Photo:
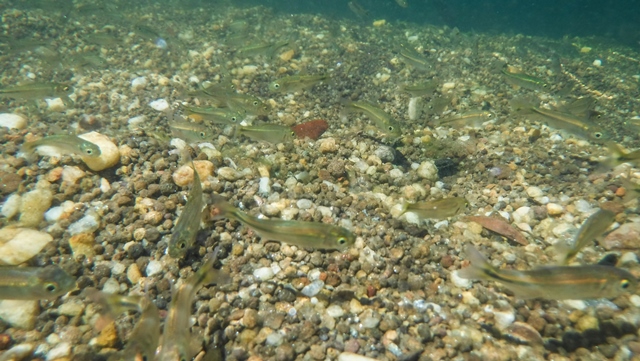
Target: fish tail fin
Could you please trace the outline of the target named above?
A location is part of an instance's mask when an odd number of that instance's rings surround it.
[[[468,267],[457,271],[458,276],[462,278],[469,279],[483,279],[487,280],[492,279],[487,275],[491,273],[496,273],[497,271],[479,251],[471,244],[467,244],[464,249],[464,253],[468,258],[471,263]]]
[[[238,218],[236,214],[238,210],[232,205],[223,197],[215,194],[210,197],[212,203],[211,215],[212,215],[211,219],[214,220],[225,218],[236,219]]]
[[[553,251],[556,255],[555,259],[558,265],[567,265],[576,254],[572,254],[572,248],[567,242],[563,241],[559,241],[553,245]]]
[[[534,104],[531,100],[523,98],[514,98],[509,102],[511,107],[513,111],[518,113],[519,114],[527,114],[532,112],[531,108],[535,105]]]
[[[623,163],[619,160],[628,153],[626,151],[623,147],[616,143],[611,141],[609,141],[604,143],[610,153],[609,157],[600,163],[598,169],[604,169],[608,170],[613,168]]]
[[[401,205],[400,214],[399,212],[398,217],[406,213],[409,205],[409,203],[405,200],[404,199]]]

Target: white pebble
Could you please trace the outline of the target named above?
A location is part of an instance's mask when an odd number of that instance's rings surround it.
[[[80,138],[92,142],[100,148],[101,154],[97,157],[93,157],[83,156],[81,157],[84,163],[93,171],[101,171],[116,165],[120,160],[120,152],[117,146],[108,136],[95,132],[91,132],[79,135]]]
[[[36,318],[39,312],[39,301],[23,300],[0,300],[0,318],[14,327],[27,330],[34,329]]]
[[[533,212],[530,207],[526,206],[524,206],[515,210],[512,214],[512,215],[514,222],[519,223],[529,223],[532,221],[533,217]]]
[[[80,300],[76,299],[72,299],[64,303],[58,307],[57,313],[67,316],[74,317],[79,315],[85,310],[85,306]]]
[[[16,361],[25,359],[33,353],[34,349],[34,345],[27,343],[23,343],[17,345],[6,351],[2,355],[3,359],[8,360],[16,360]]]
[[[272,279],[275,275],[272,268],[270,267],[263,267],[256,269],[253,273],[254,277],[255,277],[261,281],[266,281]]]
[[[151,260],[148,264],[145,271],[147,276],[152,276],[157,274],[163,271],[163,268],[162,263],[156,260]]]
[[[131,83],[131,91],[136,92],[145,88],[148,83],[147,79],[144,77],[138,77],[134,79],[133,79]]]
[[[21,196],[15,193],[7,198],[0,211],[0,214],[8,219],[13,217],[18,214],[20,208],[21,202]]]
[[[308,276],[307,276],[310,281],[314,281],[320,279],[321,274],[322,272],[318,269],[314,269],[310,271],[309,270]]]
[[[62,206],[56,206],[58,207],[53,207],[48,210],[44,215],[45,219],[48,223],[54,223],[64,214],[64,210]]]
[[[531,198],[536,198],[540,197],[544,195],[543,191],[539,187],[533,186],[529,187],[526,190],[527,195]]]
[[[105,282],[103,286],[102,291],[109,294],[115,294],[119,292],[120,290],[120,286],[117,280],[113,278],[108,278]],[[153,260],[149,263],[154,262]]]
[[[304,210],[309,209],[313,206],[313,204],[310,200],[306,199],[301,199],[296,202],[297,207]]]
[[[389,176],[392,178],[397,179],[395,178],[400,178],[404,176],[404,172],[399,169],[395,168],[389,172]]]
[[[67,342],[61,342],[50,350],[47,354],[46,357],[46,361],[56,360],[59,359],[68,357],[71,353],[71,345]]]
[[[514,312],[508,311],[499,311],[493,310],[494,318],[495,322],[496,320],[496,325],[499,329],[503,330],[510,326],[515,320],[515,316]]]
[[[23,117],[17,114],[7,113],[0,113],[0,127],[5,127],[9,129],[24,129],[27,125],[27,120]]]
[[[640,307],[640,296],[634,294],[629,297],[629,301],[637,308]]]
[[[269,177],[261,177],[259,181],[259,186],[258,193],[263,196],[268,196],[271,192],[271,188],[270,184],[271,182]]]
[[[111,271],[113,275],[119,275],[125,272],[126,266],[123,264],[118,262],[114,262],[111,266]]]
[[[309,284],[304,287],[301,291],[302,294],[308,297],[312,297],[319,293],[322,289],[324,286],[324,282],[321,280],[315,280]]]
[[[592,207],[589,203],[588,201],[582,199],[575,201],[575,206],[577,211],[581,213],[586,213],[592,211],[593,208]]]
[[[62,99],[60,98],[52,98],[48,99],[44,99],[47,104],[48,110],[54,112],[60,112],[64,111],[66,107]]]
[[[588,307],[587,303],[583,300],[563,300],[561,302],[573,308],[580,310],[584,310]]]
[[[44,246],[53,240],[53,237],[47,233],[32,229],[22,228],[15,228],[8,226],[0,230],[0,265],[17,265],[30,259],[42,250]]]
[[[282,335],[281,334],[277,332],[273,332],[266,337],[266,344],[270,346],[279,346],[283,343],[284,339]]]
[[[552,216],[556,216],[559,215],[563,213],[563,208],[561,205],[554,203],[548,203],[546,206],[548,214]]]
[[[445,92],[454,88],[455,88],[455,82],[447,82],[442,85],[442,92]]]
[[[130,118],[127,122],[129,126],[137,126],[144,123],[146,120],[146,116],[142,115],[138,115],[140,116],[137,116]]]
[[[291,220],[299,213],[299,209],[295,208],[286,208],[281,211],[281,219],[286,220]]]
[[[623,265],[629,263],[638,263],[638,258],[634,252],[626,252],[621,256],[619,260],[619,264]]]
[[[434,163],[435,162],[429,161],[423,161],[419,166],[417,170],[417,174],[421,177],[428,180],[432,180],[434,181],[438,179],[438,172],[437,168]]]
[[[454,271],[450,273],[451,279],[451,280],[455,286],[466,289],[472,286],[472,280],[460,277],[457,270]]]
[[[421,101],[421,97],[411,97],[408,106],[408,113],[407,111],[410,120],[417,120],[420,115],[422,111],[422,107],[420,105]]]
[[[337,361],[377,361],[376,359],[349,352],[343,352],[338,356]]]
[[[156,99],[158,100],[151,101],[149,104],[149,106],[155,110],[160,111],[166,111],[169,107],[169,103],[164,99]]]
[[[596,59],[593,61],[593,65],[597,67],[601,67],[602,65],[602,60],[598,59]]]
[[[67,185],[71,185],[75,184],[80,178],[84,177],[85,173],[83,170],[76,166],[64,166],[61,177],[62,179],[62,183]]]
[[[100,224],[98,217],[98,215],[94,213],[90,213],[85,216],[79,220],[71,224],[68,228],[68,230],[71,235],[75,235],[81,233],[91,233],[95,231],[99,228]]]
[[[344,310],[338,305],[335,304],[330,306],[326,309],[328,315],[334,318],[339,318],[343,316],[344,314]]]

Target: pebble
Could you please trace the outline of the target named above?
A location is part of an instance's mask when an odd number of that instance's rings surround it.
[[[529,197],[534,199],[540,197],[544,195],[544,192],[540,188],[535,186],[531,186],[526,189],[526,192]]]
[[[269,177],[261,177],[259,181],[259,186],[258,193],[263,196],[267,196],[270,195],[271,191],[271,182]]]
[[[39,301],[23,300],[0,300],[0,319],[14,327],[26,330],[30,330],[34,328],[37,316],[39,313]]]
[[[374,152],[374,153],[382,162],[386,163],[390,163],[394,161],[395,157],[395,154],[394,149],[388,146],[379,146]]]
[[[512,214],[513,219],[515,223],[530,223],[533,219],[533,212],[531,208],[527,206],[523,206],[515,210]]]
[[[44,214],[51,206],[53,199],[53,195],[49,188],[49,183],[45,181],[40,181],[34,190],[26,193],[22,195],[20,207],[20,224],[25,227],[36,227],[44,218]]]
[[[599,323],[597,318],[593,316],[589,315],[584,315],[577,321],[575,327],[577,331],[583,332],[590,329],[598,329],[599,327]]]
[[[377,361],[376,359],[349,352],[342,352],[338,357],[337,361]]]
[[[333,153],[337,151],[338,147],[335,139],[333,138],[325,138],[317,141],[316,143],[320,152],[324,154],[325,153]]]
[[[519,322],[515,322],[505,330],[505,335],[516,340],[518,343],[530,345],[542,345],[543,341],[542,337],[539,332],[527,323]]]
[[[16,228],[9,226],[0,230],[0,265],[17,265],[27,261],[40,252],[47,244],[53,240],[53,237],[47,233],[38,231],[33,229],[23,228]]]
[[[47,102],[47,107],[49,111],[56,112],[63,112],[66,108],[66,106],[61,98],[51,98],[49,99],[45,99],[46,104]]]
[[[113,347],[117,344],[118,340],[117,330],[115,322],[109,322],[100,332],[100,333],[95,339],[94,344],[101,347],[103,348],[106,347]]]
[[[277,332],[273,332],[266,337],[266,343],[267,345],[276,347],[282,345],[284,341],[284,336]]]
[[[423,161],[418,167],[416,171],[419,177],[429,180],[434,181],[438,179],[438,172],[437,167],[436,167],[434,162],[430,161]]]
[[[149,106],[155,110],[160,111],[167,111],[165,110],[169,109],[169,103],[164,99],[156,99],[158,100],[151,101],[149,104]]]
[[[3,360],[16,360],[16,361],[25,359],[32,354],[35,348],[34,344],[28,343],[21,343],[2,353]]]
[[[577,211],[581,213],[585,213],[590,212],[594,209],[593,208],[589,202],[585,200],[580,199],[575,202],[575,206]]]
[[[115,294],[119,292],[120,290],[120,286],[117,280],[113,278],[108,278],[105,282],[103,286],[102,291],[109,294]]]
[[[27,126],[27,122],[26,118],[22,117],[21,115],[9,113],[0,113],[0,127],[5,127],[9,129],[23,129]]]
[[[135,92],[139,91],[145,88],[148,83],[147,79],[144,77],[137,77],[132,80],[131,85],[131,89],[134,93]]]
[[[253,273],[254,277],[261,281],[266,281],[271,279],[274,277],[274,273],[272,268],[270,267],[260,267],[262,268],[255,269]]]
[[[62,315],[73,317],[80,315],[84,311],[85,307],[81,300],[77,299],[73,299],[66,302],[59,306],[57,312]]]
[[[234,181],[238,179],[242,176],[239,172],[232,168],[228,167],[222,167],[217,170],[217,175],[221,178],[227,181]]]
[[[19,213],[22,197],[18,194],[13,194],[6,198],[5,202],[2,206],[0,213],[3,216],[8,219],[12,218]]]
[[[46,356],[46,361],[50,361],[60,359],[69,356],[71,353],[71,345],[67,342],[62,342],[50,349]]]
[[[309,209],[313,207],[313,202],[307,199],[301,199],[296,202],[296,206],[300,209],[304,210]]]
[[[321,280],[316,280],[302,288],[301,293],[306,296],[308,297],[312,297],[318,294],[324,287],[324,282]]]
[[[62,179],[63,186],[68,185],[76,184],[78,180],[85,176],[86,173],[76,166],[64,166],[61,177]]]
[[[127,272],[127,279],[134,285],[138,283],[142,277],[142,275],[136,263],[133,263],[128,267]]]
[[[640,243],[637,241],[640,237],[640,223],[636,222],[626,223],[615,230],[606,236],[602,242],[600,242],[601,246],[608,251],[616,249],[636,249],[640,248]]]
[[[97,230],[100,226],[99,216],[93,212],[91,212],[79,220],[71,224],[68,228],[68,232],[72,235],[83,233],[92,233]]]
[[[562,214],[564,210],[562,206],[558,204],[554,203],[547,203],[546,206],[547,211],[548,215],[553,216],[557,216]]]
[[[454,285],[460,288],[466,289],[472,286],[472,280],[464,278],[461,278],[458,274],[458,270],[451,272],[451,280]]]
[[[74,256],[75,257],[82,255],[87,257],[91,257],[95,256],[94,246],[96,242],[92,233],[79,233],[72,236],[69,240],[69,245],[71,249]]]
[[[359,301],[355,299],[351,299],[349,306],[350,312],[351,313],[355,314],[359,314],[364,311],[364,308]]]
[[[162,263],[156,260],[150,260],[146,268],[146,275],[149,277],[158,274],[163,271],[163,267]]]
[[[101,154],[97,157],[82,156],[81,158],[86,165],[93,171],[101,171],[112,167],[119,163],[120,159],[120,151],[116,145],[108,136],[95,132],[91,132],[77,136],[95,144],[100,148]]]
[[[338,305],[335,304],[330,306],[326,309],[327,314],[332,317],[335,318],[339,318],[343,316],[344,315],[344,311],[342,307]]]

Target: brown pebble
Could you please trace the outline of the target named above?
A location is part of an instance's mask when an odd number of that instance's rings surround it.
[[[15,173],[0,171],[0,194],[9,194],[15,192],[19,186],[22,181],[22,177]]]
[[[117,331],[115,322],[110,322],[101,330],[99,335],[96,339],[96,345],[103,347],[114,347],[118,340]]]
[[[619,197],[623,197],[626,193],[626,189],[624,187],[620,187],[615,191],[615,195]]]
[[[370,298],[375,297],[377,291],[374,286],[370,285],[368,285],[367,288],[367,296]]]
[[[443,268],[448,268],[452,266],[453,264],[453,258],[449,255],[444,255],[441,259],[440,263]]]
[[[0,350],[4,350],[8,348],[11,344],[12,340],[10,335],[6,334],[0,334]]]

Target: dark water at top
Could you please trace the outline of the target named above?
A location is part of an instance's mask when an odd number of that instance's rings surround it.
[[[589,1],[564,1],[560,0],[526,1],[511,0],[497,1],[455,0],[407,0],[408,8],[402,8],[393,0],[357,0],[361,5],[370,12],[372,18],[391,20],[398,20],[456,27],[463,31],[492,32],[543,36],[557,38],[565,36],[595,36],[608,38],[617,42],[639,47],[640,35],[640,1],[595,0]],[[354,17],[345,0],[310,0],[306,1],[274,0],[262,1],[248,0],[241,3],[268,5],[281,12],[309,12],[338,17]]]

